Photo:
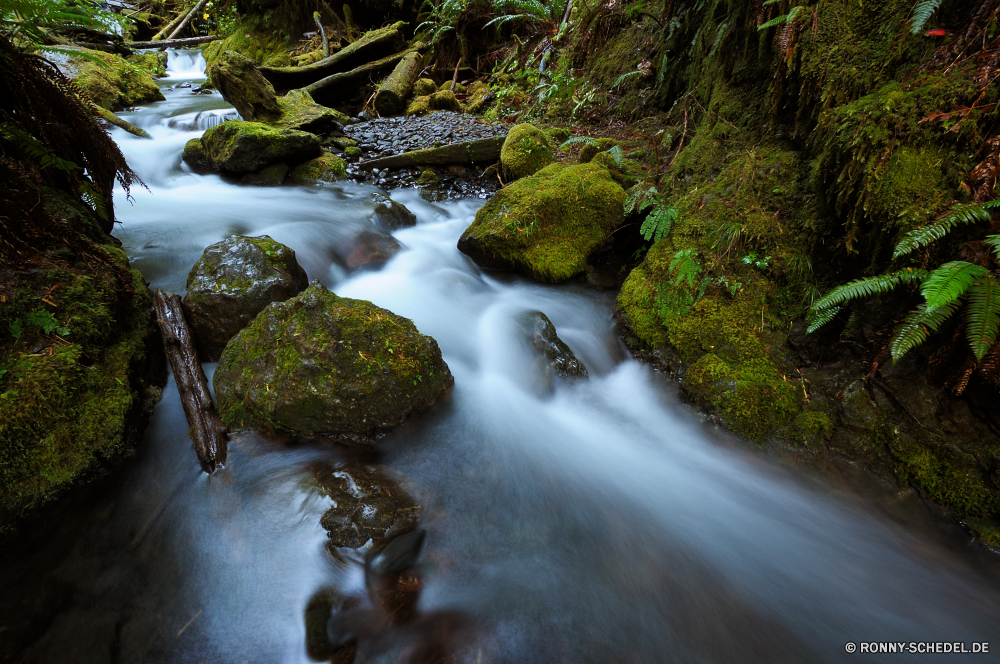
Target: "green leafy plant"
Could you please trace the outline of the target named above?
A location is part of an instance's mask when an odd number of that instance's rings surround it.
[[[790,10],[788,14],[781,15],[764,23],[758,27],[758,31],[760,31],[779,25],[787,23],[789,24],[793,22],[798,15],[804,8],[803,6],[795,6]],[[765,5],[774,4],[782,0],[766,0],[763,4]]]
[[[4,0],[0,5],[0,32],[23,50],[72,55],[104,64],[101,60],[82,54],[78,51],[44,45],[49,31],[54,27],[87,29],[121,34],[127,26],[127,20],[115,13],[102,8],[103,3],[98,0]]]
[[[665,200],[657,187],[638,185],[630,194],[624,203],[624,214],[639,213],[649,209],[648,213],[640,228],[640,232],[646,241],[652,240],[654,243],[667,236],[679,220],[679,213],[676,207]]]
[[[964,308],[966,338],[976,361],[980,363],[996,342],[1000,325],[1000,273],[995,266],[1000,266],[1000,235],[990,235],[981,244],[991,250],[979,254],[978,262],[963,260],[947,262],[932,270],[909,268],[856,280],[838,287],[814,303],[810,313],[809,332],[813,332],[832,320],[847,302],[872,295],[889,292],[901,285],[918,286],[925,301],[912,310],[895,331],[890,343],[890,351],[894,362],[921,344],[957,312]],[[928,226],[910,231],[897,244],[893,255],[897,259],[941,239],[957,226],[990,221],[990,209],[1000,207],[1000,200],[988,203],[955,206],[950,213]]]
[[[927,22],[940,5],[942,0],[921,0],[914,8],[913,14],[911,20],[911,34],[917,35],[924,27]]]
[[[34,326],[41,330],[46,336],[55,333],[61,335],[69,334],[69,330],[62,327],[56,318],[49,311],[42,309],[37,309],[25,315],[23,319],[19,317],[8,326],[12,337],[19,338],[23,333],[26,325]]]

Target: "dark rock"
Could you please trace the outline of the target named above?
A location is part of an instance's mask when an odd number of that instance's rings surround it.
[[[302,293],[284,302],[271,304],[226,346],[213,379],[221,417],[234,428],[253,426],[307,436],[371,436],[394,429],[413,413],[428,407],[455,382],[434,339],[420,334],[411,321],[365,301],[339,297],[315,281]]]
[[[368,269],[378,269],[403,248],[396,239],[390,236],[368,230],[364,230],[354,237],[351,244],[351,249],[343,259],[344,267],[350,272]]]
[[[267,167],[256,173],[244,175],[241,179],[241,184],[247,186],[276,186],[283,183],[289,172],[288,164],[278,163]]]
[[[379,192],[371,193],[371,197],[375,204],[375,208],[370,219],[374,224],[387,231],[393,231],[400,228],[414,226],[416,222],[416,216],[404,206],[396,202],[384,194]]]
[[[202,145],[201,138],[191,140],[186,143],[182,155],[182,160],[187,163],[193,172],[200,174],[207,174],[215,171],[216,169],[212,161],[208,158]]]
[[[188,275],[187,284],[188,292],[183,299],[185,314],[197,340],[200,352],[207,361],[218,360],[228,341],[247,325],[269,303],[285,300],[301,292],[308,285],[306,273],[296,262],[294,251],[267,236],[253,237],[234,236],[208,247]]]
[[[386,537],[394,533],[404,533],[412,529],[418,518],[418,507],[414,500],[404,492],[398,483],[373,466],[356,466],[333,469],[324,466],[317,473],[317,480],[322,491],[332,499],[334,504],[321,518],[321,524],[328,533],[330,549],[345,548],[357,549],[370,541],[373,546],[379,546]],[[405,560],[405,547],[397,547],[401,551],[388,562]],[[403,542],[413,544],[410,539]]]
[[[544,313],[535,311],[524,315],[521,320],[523,326],[533,347],[537,350],[547,367],[557,375],[564,378],[588,378],[588,372],[585,366],[577,359],[572,351],[557,335],[555,327]]]
[[[371,573],[376,577],[382,577],[401,572],[413,566],[419,557],[425,537],[425,530],[416,530],[398,536],[391,540],[372,560],[370,567]]]

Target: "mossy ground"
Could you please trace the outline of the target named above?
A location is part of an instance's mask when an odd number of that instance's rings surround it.
[[[236,24],[232,32],[226,38],[207,45],[203,51],[208,66],[225,51],[230,50],[242,54],[261,66],[289,66],[291,62],[290,52],[293,45],[289,37],[280,37],[265,25],[262,18],[258,16],[250,16],[242,19]]]
[[[114,54],[82,49],[86,53],[105,64],[79,58],[70,59],[76,72],[73,79],[95,103],[109,110],[119,110],[139,104],[165,99],[153,80],[153,75],[162,75],[165,71],[161,61],[154,55],[141,55],[126,59]]]

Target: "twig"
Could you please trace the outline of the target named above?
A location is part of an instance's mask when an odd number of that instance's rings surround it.
[[[316,24],[322,38],[323,50],[323,54],[324,58],[330,56],[330,50],[328,37],[320,19],[320,12],[315,11],[313,15]]]
[[[455,67],[453,76],[450,88],[451,91],[454,91],[456,84],[458,76],[458,72],[463,58],[461,55]]]

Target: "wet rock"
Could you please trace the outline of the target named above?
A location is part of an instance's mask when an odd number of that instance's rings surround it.
[[[226,101],[234,106],[244,120],[253,121],[275,118],[281,114],[274,88],[261,74],[253,61],[234,51],[224,51],[209,67],[208,72],[214,85]]]
[[[284,128],[298,130],[318,134],[340,133],[344,125],[350,123],[350,117],[334,109],[317,104],[306,90],[293,90],[276,99],[280,112],[280,117],[273,119],[266,119],[262,120],[277,128]]]
[[[236,174],[255,173],[273,164],[281,162],[292,164],[297,164],[320,155],[320,141],[314,134],[286,129],[275,129],[261,123],[237,121],[228,121],[206,130],[201,139],[204,155],[217,169]]]
[[[412,414],[428,407],[454,383],[435,340],[419,333],[411,321],[365,301],[339,297],[315,281],[304,292],[284,302],[271,304],[227,345],[213,379],[221,417],[233,428],[254,426],[309,437],[321,436],[350,437],[353,442],[365,442],[363,438],[392,430]]]
[[[201,353],[208,362],[219,358],[228,341],[247,325],[268,304],[292,297],[307,287],[306,273],[296,262],[294,251],[267,236],[251,237],[234,236],[208,247],[188,275],[187,284],[188,291],[183,300],[185,314],[194,333]]]
[[[190,167],[193,172],[200,174],[205,174],[213,172],[216,170],[212,161],[208,158],[206,154],[200,138],[190,140],[186,143],[182,155],[182,159]]]
[[[333,506],[321,517],[321,524],[328,534],[328,546],[333,550],[340,548],[358,549],[369,542],[377,548],[387,536],[412,530],[417,520],[419,507],[397,482],[372,465],[335,468],[321,467],[316,476],[321,490],[333,500]],[[391,555],[386,564],[404,562],[410,547],[399,547],[398,555]],[[406,540],[403,544],[412,544],[412,540]]]
[[[383,193],[375,192],[370,195],[375,204],[375,208],[369,220],[379,227],[387,231],[392,231],[416,225],[416,218],[415,214]]]
[[[303,163],[294,169],[289,177],[289,181],[296,184],[316,184],[320,182],[336,182],[346,178],[346,166],[342,159],[330,153],[325,153],[319,157]]]
[[[375,577],[381,577],[401,572],[413,566],[419,557],[425,537],[425,532],[421,530],[415,530],[396,537],[389,542],[371,561],[370,570]]]
[[[544,313],[536,311],[524,315],[520,321],[531,344],[536,350],[548,369],[563,378],[589,378],[587,369],[582,362],[578,360],[573,352],[558,336],[555,327]]]
[[[241,184],[247,186],[276,186],[283,183],[289,172],[289,168],[287,164],[279,163],[267,167],[256,173],[244,175],[241,179]]]
[[[306,650],[309,657],[315,661],[330,661],[336,650],[335,646],[331,643],[327,630],[327,624],[333,612],[343,605],[345,598],[335,589],[331,587],[326,587],[314,594],[310,599],[305,609],[304,616],[306,643]]]
[[[396,239],[390,236],[368,230],[364,230],[354,237],[351,243],[351,249],[343,259],[344,267],[350,272],[378,269],[386,264],[402,247]]]
[[[474,221],[459,239],[458,248],[481,266],[490,269],[515,270],[540,281],[556,282],[565,280],[585,272],[589,255],[608,240],[611,234],[623,221],[624,190],[610,176],[607,170],[592,164],[567,166],[563,164],[552,164],[536,174],[517,181],[499,191],[477,213]]]
[[[547,136],[540,130],[530,124],[524,123],[514,126],[508,133],[501,151],[500,159],[503,170],[509,180],[513,180],[532,175],[551,163],[553,159]]]

